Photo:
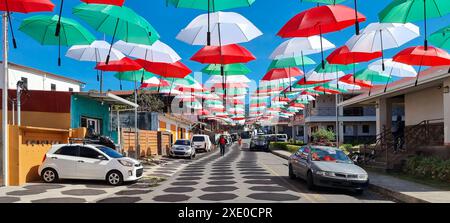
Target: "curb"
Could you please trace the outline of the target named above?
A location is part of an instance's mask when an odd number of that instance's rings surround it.
[[[396,191],[392,190],[388,188],[377,185],[370,183],[368,189],[375,192],[379,193],[385,196],[398,201],[406,203],[431,203],[428,201],[424,200]],[[270,150],[271,153],[279,157],[286,159],[290,158],[286,155],[279,153],[275,150]]]

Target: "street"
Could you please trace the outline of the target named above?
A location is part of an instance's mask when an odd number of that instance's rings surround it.
[[[0,202],[58,202],[69,203],[88,202],[111,203],[129,203],[142,202],[146,203],[163,202],[187,202],[191,203],[218,202],[250,203],[267,202],[332,203],[342,203],[393,202],[380,195],[367,190],[363,195],[357,195],[349,191],[330,189],[318,189],[313,192],[308,191],[305,181],[288,179],[287,160],[266,152],[253,152],[240,149],[238,145],[234,144],[228,148],[224,157],[220,157],[218,150],[205,154],[199,154],[195,160],[179,159],[166,159],[165,165],[146,167],[145,178],[134,184],[127,184],[117,187],[108,186],[101,182],[79,181],[65,181],[55,184],[34,183],[19,187],[1,188],[0,193]],[[148,177],[163,177],[167,179],[158,185],[150,185]]]

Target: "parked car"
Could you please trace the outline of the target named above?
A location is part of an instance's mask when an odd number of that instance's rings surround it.
[[[267,139],[264,135],[258,135],[254,137],[253,138],[251,142],[250,149],[251,150],[257,150],[268,151],[269,149],[269,143]]]
[[[185,158],[194,159],[196,155],[196,150],[192,148],[192,145],[190,140],[183,139],[179,139],[174,143],[169,152],[169,155],[172,157],[180,157]]]
[[[209,136],[205,135],[193,135],[192,140],[192,147],[197,151],[201,150],[206,152],[210,152],[212,148],[212,144],[210,140]]]
[[[241,138],[241,148],[244,149],[250,149],[250,146],[252,138],[252,132],[250,131],[244,131],[240,134]]]
[[[142,177],[143,171],[143,167],[140,162],[134,159],[126,157],[112,149],[103,145],[87,144],[63,144],[61,145],[53,145],[44,157],[42,164],[38,167],[38,173],[44,182],[52,183],[60,179],[72,179],[95,180],[104,180],[111,185],[119,185],[127,181],[136,181]]]
[[[279,142],[288,142],[288,138],[287,134],[277,134],[276,137],[276,141]]]
[[[347,189],[353,190],[358,193],[362,193],[369,183],[368,175],[366,171],[353,163],[351,159],[341,150],[333,147],[317,146],[303,146],[295,153],[290,156],[288,162],[289,176],[293,179],[298,177],[306,180],[309,189],[313,189],[317,186],[329,187]]]

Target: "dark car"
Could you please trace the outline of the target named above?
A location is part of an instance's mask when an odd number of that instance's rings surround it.
[[[368,175],[366,171],[353,163],[351,159],[341,150],[333,147],[317,146],[312,146],[308,145],[302,147],[296,152],[289,157],[289,163],[288,167],[289,171],[289,176],[293,179],[298,177],[306,180],[309,189],[313,189],[317,186],[329,187],[353,190],[358,193],[362,193],[369,183]]]
[[[269,149],[269,142],[266,136],[262,135],[258,135],[254,137],[253,137],[251,142],[250,149],[251,150],[257,150],[268,151]]]

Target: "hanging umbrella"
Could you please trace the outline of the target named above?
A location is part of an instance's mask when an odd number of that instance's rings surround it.
[[[278,68],[272,69],[267,72],[262,79],[266,81],[275,80],[281,79],[294,77],[298,76],[303,75],[303,72],[299,69],[295,67],[291,67],[293,68]]]
[[[249,78],[244,75],[232,75],[227,77],[225,84],[228,83],[250,83],[251,81]],[[217,75],[213,75],[205,82],[207,86],[210,85],[218,83],[223,83],[222,77]]]
[[[385,8],[379,13],[379,18],[380,22],[384,23],[393,22],[402,23],[419,21],[424,19],[424,45],[426,50],[428,46],[427,33],[427,18],[431,18],[442,17],[450,13],[450,1],[444,0],[397,0],[392,2]]]
[[[170,87],[170,84],[166,81],[157,77],[153,77],[151,78],[146,80],[142,83],[140,88],[157,88]]]
[[[110,48],[110,44],[104,41],[99,41],[97,40],[88,45],[74,45],[67,51],[66,56],[73,59],[81,61],[100,62],[105,62],[109,54],[112,61],[120,60],[126,56],[119,51],[113,48],[109,53]]]
[[[450,50],[450,25],[448,26],[443,28],[437,31],[430,35],[429,39],[431,43],[437,47],[448,50]]]
[[[110,72],[118,72],[137,71],[142,69],[142,68],[139,64],[132,60],[126,57],[125,57],[120,60],[115,61],[111,61],[109,64],[103,63],[105,62],[98,63],[95,69],[100,70],[102,71],[100,77],[100,93],[102,93],[103,89],[103,71]],[[141,80],[141,83],[143,83],[143,80]]]
[[[402,63],[393,61],[392,59],[387,59],[384,61],[385,65],[385,70],[383,70],[383,65],[381,60],[376,61],[368,65],[368,69],[379,72],[381,74],[389,77],[387,82],[386,83],[384,92],[386,92],[387,88],[392,76],[401,77],[416,77],[417,75],[417,71],[411,66],[407,64]]]
[[[312,59],[306,56],[300,57],[302,56],[297,56],[299,57],[294,57],[279,59],[273,60],[269,66],[269,69],[279,68],[283,68],[294,67],[305,65],[312,65],[316,64]]]
[[[284,38],[293,37],[307,37],[315,35],[320,35],[321,38],[323,34],[338,31],[348,27],[355,23],[355,19],[353,15],[357,15],[356,22],[362,22],[366,20],[365,16],[350,8],[342,5],[325,5],[323,6],[315,7],[302,12],[293,17],[293,18],[284,25],[277,35],[278,35]],[[324,57],[322,48],[321,52],[322,58],[322,67],[325,67]]]
[[[148,71],[167,78],[183,78],[190,74],[192,71],[185,65],[179,61],[174,63],[163,63],[147,61],[148,60],[137,59],[136,62],[141,65],[144,69]]]
[[[210,22],[208,22],[208,14],[201,15],[194,19],[190,24],[180,31],[176,38],[179,40],[192,45],[208,45],[218,46],[241,43],[248,42],[262,35],[262,32],[248,20],[240,14],[232,12],[218,12],[210,14]],[[210,39],[208,39],[208,33],[210,33]]]
[[[234,64],[228,64],[223,66],[223,75],[246,75],[250,73],[252,71],[244,64],[240,63],[236,63]],[[221,72],[221,66],[223,65],[217,64],[211,64],[202,69],[202,72],[207,74],[210,75],[222,75]]]
[[[132,10],[124,6],[120,6],[100,4],[87,4],[83,3],[73,9],[73,14],[82,19],[98,31],[112,36],[111,44],[116,37],[127,42],[151,45],[159,39],[159,35],[155,29],[142,17],[137,14]],[[106,61],[106,63],[109,63],[109,55]]]
[[[151,45],[138,44],[134,43],[128,43],[124,41],[120,40],[113,44],[113,48],[117,49],[126,55],[139,59],[155,62],[168,63],[174,63],[182,59],[171,47],[164,43],[158,40]]]
[[[19,1],[15,0],[1,0],[0,3],[0,11],[5,11],[7,15],[11,33],[12,37],[13,47],[17,49],[17,45],[14,33],[14,31],[10,14],[12,13],[10,12],[26,13],[39,12],[49,12],[53,11],[54,7],[54,4],[49,0],[23,0]]]
[[[316,53],[320,53],[322,48],[324,51],[335,48],[335,45],[326,39],[322,37],[318,36],[311,36],[309,37],[299,37],[290,39],[284,42],[277,47],[271,54],[270,59],[279,59],[295,57],[300,57],[306,55],[314,54]]]
[[[409,23],[371,23],[364,29],[362,34],[358,36],[355,35],[346,42],[346,46],[348,47],[351,52],[363,52],[370,53],[382,51],[381,52],[382,61],[384,58],[384,50],[399,47],[412,40],[420,36],[419,27],[413,24]]]
[[[107,4],[111,5],[122,6],[124,4],[125,0],[80,0],[83,2],[90,4]]]
[[[450,55],[444,50],[430,46],[428,48],[424,46],[418,46],[414,47],[410,47],[403,50],[397,54],[393,57],[393,61],[394,61],[406,64],[420,66],[421,69],[423,65],[424,66],[445,66],[450,65]],[[415,87],[418,84],[419,74],[416,78]]]
[[[143,80],[143,82],[151,78],[156,77],[155,74],[148,72],[144,71],[146,70],[141,69],[141,70],[134,71],[118,72],[114,75],[118,80],[125,81],[130,81],[137,82]]]
[[[351,52],[347,46],[342,46],[333,51],[326,59],[330,64],[340,64],[345,65],[357,63],[361,62],[365,62],[381,57],[381,52]]]
[[[58,45],[58,66],[61,66],[61,46],[67,46],[80,45],[91,44],[96,38],[85,28],[76,21],[71,19],[65,18],[60,18],[56,15],[37,15],[24,19],[19,28],[19,30],[25,33],[32,38],[37,41],[42,45]],[[57,24],[58,20],[61,20],[61,25],[63,34],[57,37],[54,34]]]
[[[359,79],[358,79],[351,74],[349,74],[344,76],[340,78],[339,77],[339,82],[349,84],[355,85],[359,86],[363,88],[370,88],[374,85],[368,81],[363,80]]]
[[[201,63],[206,64],[220,64],[222,65],[238,63],[246,63],[255,59],[256,59],[254,55],[249,51],[243,47],[239,45],[235,44],[219,46],[205,46],[195,54],[192,56],[191,60]]]

